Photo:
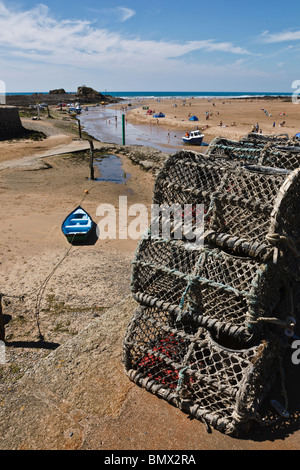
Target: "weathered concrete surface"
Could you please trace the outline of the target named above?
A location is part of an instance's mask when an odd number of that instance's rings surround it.
[[[190,450],[237,449],[300,449],[300,432],[297,426],[287,431],[279,430],[271,435],[268,430],[254,432],[246,439],[235,439],[213,430],[211,434],[207,433],[205,426],[197,420],[191,420],[183,413],[162,400],[133,384],[126,377],[121,360],[124,331],[136,305],[130,296],[92,323],[77,336],[51,353],[19,381],[18,386],[9,392],[0,407],[0,449],[39,449],[148,450]]]

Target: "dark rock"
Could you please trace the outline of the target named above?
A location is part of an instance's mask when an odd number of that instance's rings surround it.
[[[62,88],[60,89],[51,90],[50,89],[49,94],[66,94],[66,91]]]

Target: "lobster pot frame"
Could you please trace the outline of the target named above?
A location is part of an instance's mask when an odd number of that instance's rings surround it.
[[[150,231],[140,242],[133,261],[133,266],[131,288],[136,300],[144,305],[155,305],[161,302],[172,309],[177,308],[177,314],[189,322],[194,322],[211,330],[234,337],[238,341],[246,343],[261,334],[266,327],[269,331],[268,317],[284,321],[285,309],[277,308],[281,299],[286,295],[285,289],[286,285],[285,273],[270,261],[264,262],[248,257],[236,257],[213,247],[192,248],[189,244],[180,241],[152,239]]]
[[[183,207],[188,204],[196,208],[202,204],[204,208],[204,230],[208,241],[238,254],[267,256],[271,252],[274,245],[283,247],[283,241],[288,239],[291,244],[300,239],[300,207],[296,200],[300,197],[299,169],[292,171],[265,167],[249,166],[240,167],[212,161],[201,155],[197,155],[190,152],[179,152],[169,158],[164,168],[157,177],[154,190],[153,203],[159,205],[171,205],[178,204]]]
[[[215,138],[210,144],[207,150],[207,155],[212,159],[219,161],[238,162],[241,164],[253,164],[276,168],[280,168],[289,170],[293,170],[300,167],[300,148],[299,143],[292,141],[285,142],[280,140],[260,140],[257,137],[257,141],[245,138],[239,141],[235,141],[222,138]]]
[[[216,342],[206,330],[182,323],[178,323],[173,312],[153,307],[138,307],[135,311],[126,333],[123,346],[123,360],[128,377],[138,385],[163,398],[173,405],[222,432],[237,435],[249,430],[253,421],[261,419],[258,413],[277,375],[279,347],[277,343],[265,341],[248,349],[229,349]]]

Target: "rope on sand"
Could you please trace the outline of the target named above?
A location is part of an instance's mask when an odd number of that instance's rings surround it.
[[[51,278],[55,272],[69,255],[73,248],[72,244],[74,240],[75,234],[74,234],[70,241],[70,245],[64,255],[56,265],[45,279],[38,290],[36,298],[35,311],[36,322],[37,326],[39,339],[40,341],[44,341],[44,337],[41,332],[39,319],[41,304],[46,287]],[[78,205],[81,205],[89,193],[91,188],[87,189],[89,190],[85,190],[85,193]]]

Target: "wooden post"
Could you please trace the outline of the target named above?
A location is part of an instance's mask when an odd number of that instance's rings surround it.
[[[82,138],[81,127],[80,119],[77,119],[78,123],[79,133],[79,138],[81,139]]]
[[[125,145],[125,114],[122,114],[122,144]]]
[[[93,158],[94,148],[93,141],[91,140],[89,140],[90,150],[90,179],[92,180],[96,179],[94,177],[94,173]]]

